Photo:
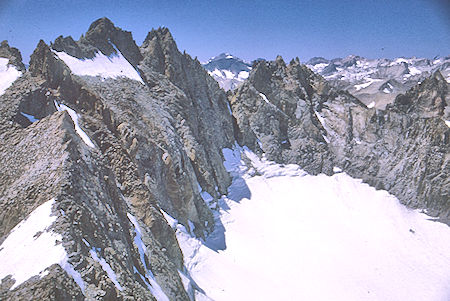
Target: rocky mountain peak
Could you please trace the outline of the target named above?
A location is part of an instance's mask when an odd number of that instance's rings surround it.
[[[286,64],[284,60],[281,55],[277,55],[276,59],[275,60],[275,61],[278,65],[282,67],[285,66],[286,66]]]
[[[10,64],[14,66],[20,71],[24,72],[26,68],[22,61],[22,56],[20,52],[17,48],[11,47],[9,46],[8,41],[5,40],[0,43],[0,57],[9,59],[9,63],[7,64]]]
[[[448,95],[448,89],[449,85],[443,76],[438,70],[433,75],[425,79],[418,85],[413,87],[404,94],[399,94],[395,99],[393,105],[388,105],[389,108],[397,108],[407,113],[413,114],[418,114],[429,117],[436,116],[443,116],[448,103],[450,99]]]
[[[329,60],[322,57],[314,57],[312,58],[306,62],[307,65],[311,65],[324,64],[328,64],[330,62]]]
[[[51,48],[56,51],[63,52],[80,59],[86,58],[93,59],[99,52],[106,56],[118,55],[118,51],[129,61],[132,66],[136,67],[143,58],[138,47],[133,39],[131,32],[122,30],[121,28],[117,27],[107,18],[102,18],[93,22],[86,33],[80,37],[79,41],[74,41],[72,37],[59,37],[51,44]]]
[[[301,65],[300,59],[297,57],[296,57],[292,59],[291,60],[289,63],[289,65],[293,66],[297,65]]]
[[[157,39],[161,43],[165,45],[175,46],[176,48],[175,42],[171,33],[169,29],[165,27],[160,27],[156,29],[153,29],[149,32],[148,33],[142,45],[143,48],[146,48],[148,44],[149,43],[153,40]]]
[[[169,30],[165,27],[161,27],[157,29],[152,29],[147,35],[143,43],[140,48],[145,57],[145,65],[149,66],[156,71],[163,74],[170,71],[166,70],[168,65],[170,65],[170,62],[165,60],[169,60],[175,62],[176,64],[180,64],[181,56],[178,49],[176,44]]]
[[[262,60],[238,72],[242,81],[238,87],[226,93],[195,58],[179,51],[168,28],[151,30],[141,47],[137,47],[130,33],[118,28],[108,19],[102,18],[94,22],[79,40],[60,36],[49,46],[41,39],[32,55],[29,70],[17,75],[0,96],[0,141],[0,242],[9,241],[19,229],[32,228],[23,236],[31,246],[24,251],[21,236],[17,244],[1,244],[0,255],[20,259],[6,269],[0,269],[0,300],[178,300],[183,301],[208,299],[188,273],[195,256],[181,250],[178,234],[188,235],[215,252],[231,247],[224,235],[225,228],[216,212],[230,208],[221,196],[232,197],[231,185],[238,186],[240,196],[248,198],[250,191],[244,179],[229,168],[230,152],[250,149],[265,159],[285,165],[293,163],[312,174],[342,172],[389,191],[410,207],[424,209],[450,223],[450,187],[449,152],[448,83],[439,71],[408,91],[384,110],[367,107],[348,92],[337,88],[296,59],[287,65],[280,55],[273,61]],[[28,269],[28,250],[39,251],[42,242],[56,256],[20,278],[15,271]],[[314,65],[328,64],[338,70],[364,69],[370,62],[356,56]],[[377,62],[383,65],[363,80],[404,69],[404,61]],[[219,59],[227,63],[237,63],[239,58],[226,54]],[[390,80],[382,88],[395,90],[396,81]],[[44,222],[40,229],[26,223],[37,220]],[[247,171],[258,176],[262,170],[255,166]],[[14,51],[6,44],[1,44],[8,56]],[[236,161],[245,162],[245,158],[232,154]],[[408,62],[409,74],[416,71]],[[15,250],[22,250],[24,254],[16,257]],[[90,72],[98,67],[103,71],[98,73]]]
[[[444,78],[449,80],[450,70],[450,62],[445,58],[439,58],[429,59],[412,57],[410,58],[401,57],[393,59],[369,59],[359,56],[352,55],[345,58],[337,58],[330,60],[319,58],[312,58],[307,64],[312,70],[320,74],[332,84],[336,88],[348,91],[363,101],[366,105],[375,107],[381,109],[385,108],[387,104],[393,103],[397,95],[406,93],[411,88],[433,74],[437,71],[441,72]]]
[[[239,58],[228,53],[222,53],[217,56],[213,57],[203,64],[203,66],[214,79],[216,79],[219,84],[223,89],[228,90],[232,90],[239,86],[240,84],[248,78],[249,72],[253,69],[250,63],[246,62]]]
[[[65,65],[65,64],[56,58],[55,55],[47,44],[42,40],[40,40],[36,48],[32,54],[30,58],[29,72],[33,76],[41,76],[48,81],[50,86],[54,88],[58,86],[62,83],[64,77],[67,78],[70,72]]]
[[[107,35],[115,30],[115,26],[114,26],[113,22],[106,17],[102,17],[92,22],[86,34],[86,36],[91,36],[96,34]]]

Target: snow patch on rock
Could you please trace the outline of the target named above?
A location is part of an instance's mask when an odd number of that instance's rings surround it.
[[[4,94],[7,88],[10,87],[13,82],[23,74],[12,65],[8,65],[9,61],[7,58],[0,58],[0,95]]]
[[[85,284],[80,275],[68,261],[67,253],[62,245],[62,235],[49,229],[58,217],[52,214],[52,206],[56,200],[52,199],[44,203],[32,211],[29,216],[12,229],[8,236],[0,246],[0,280],[9,275],[16,281],[10,289],[14,289],[32,277],[35,276],[43,277],[48,273],[46,269],[54,264],[59,264],[75,281],[84,293],[85,288]]]
[[[118,50],[117,55],[106,56],[99,51],[93,59],[81,59],[71,56],[64,52],[53,51],[71,70],[75,75],[84,76],[100,76],[104,78],[113,78],[126,77],[140,82],[144,84],[139,74],[136,70],[125,58]]]

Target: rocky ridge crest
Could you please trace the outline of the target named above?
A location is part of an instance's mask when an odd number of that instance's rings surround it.
[[[279,56],[275,62],[260,62],[252,71],[248,80],[236,90],[231,99],[231,107],[239,129],[237,140],[257,151],[264,152],[269,159],[282,163],[297,163],[310,173],[331,173],[335,170],[343,170],[353,176],[359,178],[380,189],[386,189],[410,207],[426,209],[428,213],[438,217],[445,222],[450,223],[450,195],[449,128],[448,83],[438,71],[403,95],[398,95],[393,104],[387,106],[386,110],[370,109],[349,93],[336,89],[321,77],[295,59],[287,66]]]
[[[165,76],[144,60],[144,55],[128,34],[115,27],[105,18],[93,23],[84,37],[77,42],[70,38],[59,38],[50,47],[41,40],[32,55],[29,70],[12,85],[1,97],[0,115],[2,119],[1,135],[7,143],[2,144],[1,159],[5,172],[1,174],[2,241],[7,238],[10,231],[40,205],[51,199],[56,199],[53,209],[58,218],[52,230],[63,235],[62,244],[68,255],[68,263],[78,272],[87,286],[83,289],[71,280],[71,292],[68,286],[43,285],[64,273],[66,279],[72,279],[56,264],[49,267],[46,276],[30,279],[11,291],[14,279],[2,281],[1,299],[27,300],[39,298],[51,298],[56,295],[69,299],[125,299],[152,300],[155,294],[149,287],[148,281],[154,278],[153,290],[159,287],[170,300],[188,300],[193,297],[192,283],[184,287],[178,271],[185,272],[182,255],[172,229],[164,218],[161,208],[198,236],[203,237],[215,227],[209,207],[215,207],[214,200],[225,192],[231,180],[222,163],[221,148],[234,144],[233,130],[225,94],[207,74],[198,62],[170,47],[170,41],[159,41],[158,47],[169,50],[163,55],[177,58],[184,69],[184,77]],[[106,55],[114,55],[113,50],[119,51],[151,84],[146,84],[123,77],[109,78],[76,75],[54,52],[59,50],[83,58],[94,58],[99,51]],[[120,287],[116,285],[95,258],[104,259],[115,273]],[[91,141],[92,147],[80,135],[70,110],[74,110],[81,128]],[[200,191],[207,191],[214,199],[207,205],[200,195]],[[143,255],[137,236],[147,248]],[[183,84],[186,78],[191,78],[193,87]],[[36,287],[45,287],[45,291],[37,291]],[[62,112],[56,112],[65,106],[69,108]]]

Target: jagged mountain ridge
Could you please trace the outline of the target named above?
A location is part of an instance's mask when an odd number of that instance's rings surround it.
[[[232,117],[225,94],[197,61],[179,52],[168,30],[164,28],[151,31],[140,48],[135,44],[130,34],[116,27],[106,18],[94,22],[79,41],[61,37],[49,46],[40,41],[30,61],[30,67],[0,98],[0,134],[5,144],[1,146],[1,160],[6,172],[1,175],[2,241],[6,241],[19,222],[54,198],[53,212],[57,217],[52,232],[62,234],[61,243],[68,256],[50,267],[47,274],[35,277],[12,289],[13,279],[2,281],[1,299],[136,299],[181,300],[202,296],[202,290],[189,279],[174,232],[163,217],[167,212],[198,237],[207,236],[214,226],[209,206],[214,209],[219,196],[226,193],[231,179],[223,165],[222,149],[238,142],[280,163],[297,163],[311,173],[330,173],[336,165],[378,187],[384,187],[404,200],[412,197],[411,207],[427,208],[445,221],[448,216],[448,134],[448,84],[437,74],[400,98],[387,111],[371,110],[348,92],[337,90],[296,60],[286,65],[280,56],[275,62],[260,62],[252,71],[249,79],[230,96]],[[92,68],[86,73],[86,64],[101,62],[103,57],[115,63],[102,69]],[[406,161],[414,161],[414,171],[410,177]],[[212,196],[206,204],[200,193]],[[392,173],[385,176],[383,168],[391,168]],[[439,196],[428,202],[428,196]],[[417,149],[425,144],[423,153]],[[403,168],[400,178],[396,172]]]
[[[392,103],[397,95],[402,94],[434,73],[439,70],[447,81],[450,81],[450,57],[445,57],[432,59],[418,58],[370,59],[353,55],[344,58],[326,59],[322,57],[313,57],[305,63],[310,69],[324,77],[335,87],[341,90],[347,90],[369,106],[384,109],[388,103]],[[208,62],[203,64],[205,68],[219,83],[224,90],[232,90],[246,80],[247,76],[239,76],[239,72],[244,71],[250,72],[252,64],[246,63],[237,57],[222,52],[219,56],[211,58]]]
[[[77,42],[70,38],[59,38],[58,46],[52,49],[41,41],[31,57],[29,70],[12,85],[2,97],[1,120],[11,120],[2,124],[2,164],[6,172],[2,174],[2,237],[40,205],[54,198],[59,233],[64,233],[62,241],[69,258],[67,262],[89,283],[82,286],[73,284],[73,290],[65,292],[67,287],[45,285],[57,277],[69,283],[74,281],[56,265],[52,265],[50,272],[35,284],[27,282],[10,291],[12,282],[5,282],[1,299],[23,299],[50,298],[56,294],[66,294],[78,298],[123,298],[127,296],[139,299],[152,299],[155,293],[162,292],[172,300],[189,300],[177,270],[183,271],[183,260],[172,229],[168,226],[159,208],[175,217],[189,229],[201,237],[213,228],[210,210],[200,196],[199,186],[215,198],[225,192],[230,179],[222,163],[220,149],[234,142],[231,117],[228,111],[225,94],[199,64],[187,55],[179,53],[169,31],[163,28],[151,31],[142,46],[120,45],[121,36],[130,37],[105,18],[93,23],[84,38]],[[147,59],[143,56],[137,67],[142,78],[141,82],[120,75],[113,77],[77,76],[75,65],[71,69],[66,65],[92,63],[103,56],[117,58],[126,57],[120,63],[133,62],[137,50],[141,53],[155,55]],[[57,156],[39,156],[29,161],[30,155],[13,141],[24,141],[39,146],[41,139],[53,146],[44,146],[42,150],[61,148]],[[93,60],[74,60],[63,54],[77,47],[90,49]],[[90,147],[70,124],[74,116],[66,114],[71,111],[82,116],[80,124],[94,147]],[[95,258],[105,260],[114,272],[121,287],[115,284],[103,266],[95,263]],[[147,249],[144,256],[142,246],[136,244],[136,230]],[[39,292],[29,289],[43,283],[47,289]],[[55,166],[55,174],[47,175],[49,166]],[[55,112],[64,105],[69,108],[59,114]],[[14,186],[16,182],[25,183],[20,187]],[[178,68],[183,68],[184,73],[180,75]]]
[[[432,59],[418,58],[370,59],[359,56],[351,55],[345,58],[338,58],[329,60],[321,57],[316,57],[309,60],[306,65],[316,72],[320,74],[334,86],[339,89],[345,89],[361,100],[367,105],[383,109],[387,104],[392,103],[398,94],[402,94],[437,71],[440,71],[446,80],[450,82],[450,57],[445,57]]]
[[[338,90],[297,60],[292,60],[287,66],[280,56],[275,62],[260,62],[253,70],[248,80],[236,90],[231,99],[231,107],[240,131],[237,137],[238,142],[248,146],[255,151],[263,152],[269,159],[282,163],[297,163],[311,173],[331,173],[335,165],[355,177],[362,179],[375,187],[387,190],[397,196],[403,203],[416,208],[426,208],[431,214],[440,216],[443,220],[448,222],[450,211],[448,200],[450,195],[450,182],[449,141],[448,141],[450,118],[448,83],[439,71],[406,93],[398,95],[393,103],[384,110],[369,108],[356,98],[346,91]]]

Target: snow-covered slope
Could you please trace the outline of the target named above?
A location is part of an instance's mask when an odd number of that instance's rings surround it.
[[[231,90],[235,88],[242,82],[247,79],[251,70],[251,64],[244,61],[234,56],[227,53],[223,53],[218,56],[211,58],[208,62],[203,64],[203,66],[208,72],[212,76],[216,79],[221,87],[226,90]]]
[[[127,77],[131,79],[143,82],[139,74],[129,62],[124,57],[118,50],[116,55],[114,54],[108,57],[100,52],[99,51],[93,59],[79,59],[62,52],[58,52],[54,51],[59,58],[64,61],[74,74],[82,76],[100,76],[104,78],[108,78]]]
[[[438,70],[442,73],[449,83],[450,81],[450,57],[438,58],[433,60],[420,58],[374,59],[368,59],[361,57],[352,55],[342,59],[341,58],[329,60],[319,57],[313,58],[306,63],[312,70],[320,74],[339,88],[345,89],[362,100],[367,105],[372,104],[378,108],[382,108],[388,103],[392,102],[399,93],[403,93],[407,90]]]
[[[48,229],[55,221],[58,217],[52,214],[52,207],[55,200],[50,200],[38,207],[25,219],[12,230],[1,245],[0,252],[0,256],[2,263],[0,266],[0,279],[12,274],[12,278],[16,281],[12,287],[12,289],[18,286],[33,276],[43,277],[49,272],[45,269],[54,264],[59,264],[67,273],[71,275],[80,287],[84,290],[85,285],[81,278],[80,274],[74,270],[73,266],[69,263],[66,251],[61,243],[63,236]]]
[[[11,65],[9,65],[9,59],[0,57],[0,95],[2,95],[5,91],[16,79],[22,75],[22,71],[21,73],[15,66]]]
[[[432,221],[427,215],[408,209],[399,203],[396,198],[384,191],[378,191],[356,179],[350,177],[336,168],[333,176],[320,175],[314,176],[308,175],[295,165],[279,165],[260,159],[248,150],[237,147],[233,150],[224,149],[225,166],[233,174],[233,183],[227,196],[219,200],[220,209],[216,216],[216,231],[204,241],[195,238],[182,226],[166,215],[167,219],[177,231],[177,237],[184,254],[186,266],[196,284],[213,300],[416,300],[450,300],[450,228],[446,225]],[[197,293],[197,300],[209,300],[203,294]],[[241,156],[247,162],[247,167],[241,160]]]

